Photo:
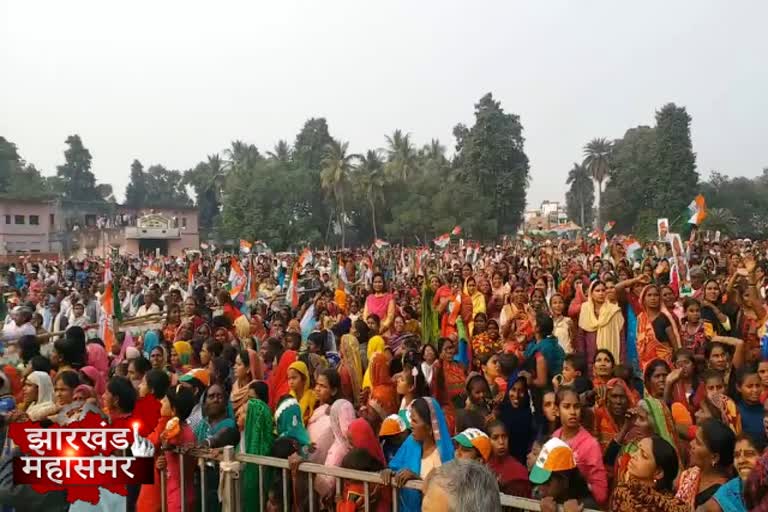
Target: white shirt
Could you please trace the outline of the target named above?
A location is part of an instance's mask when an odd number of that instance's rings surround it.
[[[139,317],[147,316],[161,313],[158,305],[153,303],[148,308],[146,305],[142,305],[138,310],[136,316]]]

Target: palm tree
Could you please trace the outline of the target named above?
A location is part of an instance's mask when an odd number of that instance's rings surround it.
[[[388,147],[387,151],[388,155],[388,163],[387,167],[392,176],[401,179],[404,183],[410,174],[412,174],[416,168],[417,153],[413,145],[410,140],[410,134],[403,134],[402,130],[396,129],[391,136],[386,136]]]
[[[233,169],[237,169],[250,168],[255,162],[261,158],[258,150],[255,145],[246,143],[239,140],[231,142],[231,147],[225,150],[225,157],[227,160],[227,165]]]
[[[359,184],[371,208],[372,224],[374,240],[378,239],[376,220],[376,203],[384,203],[384,187],[386,182],[384,172],[384,163],[378,151],[376,150],[368,150],[366,154],[360,158],[360,162],[357,168],[357,172],[359,180]]]
[[[720,231],[724,234],[733,235],[738,224],[738,221],[730,209],[724,208],[709,208],[707,211],[707,215],[700,228],[711,231]]]
[[[589,172],[585,166],[574,163],[573,168],[569,171],[566,183],[571,186],[568,192],[570,198],[578,205],[580,220],[580,226],[585,229],[585,209],[588,203],[591,206],[594,196],[594,185]]]
[[[286,163],[291,159],[291,150],[290,146],[287,141],[282,139],[274,146],[273,151],[269,151],[267,155],[274,160]]]
[[[345,245],[345,219],[346,215],[344,201],[345,192],[349,184],[351,174],[354,168],[353,161],[359,155],[351,154],[347,154],[349,143],[333,139],[326,147],[325,154],[321,162],[321,186],[328,193],[332,195],[337,206],[338,220],[340,226],[342,239],[342,249]]]
[[[603,181],[607,178],[610,167],[609,158],[612,145],[606,138],[595,138],[584,146],[584,154],[585,158],[583,164],[588,170],[591,175],[593,180],[597,182],[598,187],[597,202],[597,225],[601,228],[600,219],[601,197]]]

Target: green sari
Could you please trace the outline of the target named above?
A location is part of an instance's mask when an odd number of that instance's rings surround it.
[[[430,344],[434,347],[437,347],[437,341],[440,336],[439,321],[438,314],[433,305],[435,293],[430,287],[429,278],[422,288],[421,307],[421,340],[423,345]]]
[[[243,433],[244,439],[244,453],[254,455],[269,456],[274,442],[274,425],[271,410],[263,401],[254,398],[248,401],[245,425]],[[259,487],[259,474],[257,466],[253,464],[246,464],[243,473],[242,494],[245,506],[243,510],[260,510],[261,500],[261,495]],[[263,471],[263,490],[267,490],[271,487],[273,476],[272,471],[266,468]]]

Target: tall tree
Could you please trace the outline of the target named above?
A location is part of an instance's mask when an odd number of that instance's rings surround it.
[[[285,163],[289,162],[291,160],[292,156],[291,148],[287,141],[282,139],[274,146],[273,150],[267,153],[269,158]]]
[[[417,156],[417,152],[410,139],[410,134],[404,134],[400,129],[396,129],[391,136],[386,136],[387,145],[388,161],[387,166],[392,177],[395,177],[404,182],[408,181],[408,177],[412,175],[416,167]]]
[[[594,183],[591,175],[585,166],[580,164],[574,163],[573,168],[569,171],[566,183],[570,186],[566,194],[566,205],[568,218],[572,220],[578,220],[580,227],[585,228],[592,223],[594,199]]]
[[[196,204],[199,210],[199,216],[200,226],[207,229],[213,228],[220,209],[223,188],[228,174],[226,164],[217,153],[207,156],[207,161],[199,163],[195,168],[185,171],[183,179],[183,184],[192,186],[196,195]]]
[[[378,233],[376,219],[376,205],[384,203],[384,187],[386,182],[384,172],[384,162],[377,150],[368,150],[366,154],[360,158],[360,162],[357,169],[357,174],[362,191],[371,209],[371,216],[373,235],[374,240],[379,238]]]
[[[463,181],[477,186],[480,196],[491,203],[497,224],[497,234],[515,232],[521,221],[526,202],[526,193],[529,183],[529,162],[524,150],[523,128],[518,115],[506,113],[489,92],[475,106],[475,124],[468,130],[460,124],[453,130],[461,139],[458,145],[461,149],[456,161],[460,166],[457,173]]]
[[[101,197],[97,194],[95,177],[91,170],[92,157],[87,148],[85,148],[79,135],[75,134],[68,137],[65,142],[68,146],[64,153],[65,157],[65,163],[57,167],[57,176],[64,178],[65,188],[64,194],[67,199],[78,200],[93,200]]]
[[[696,194],[699,176],[696,170],[695,155],[692,150],[690,131],[691,118],[684,107],[678,107],[673,103],[669,103],[656,112],[656,149],[655,170],[657,175],[656,188],[658,193],[654,197],[654,208],[660,213],[659,217],[679,217]]]
[[[232,142],[230,147],[224,151],[227,166],[231,168],[244,168],[251,167],[262,157],[255,145],[246,143],[239,140],[237,140]]]
[[[142,208],[145,203],[147,193],[146,178],[144,171],[143,166],[139,160],[135,159],[134,160],[131,165],[130,174],[130,181],[126,188],[125,197],[125,205],[133,208]]]
[[[597,184],[598,213],[597,218],[598,227],[602,227],[601,222],[600,210],[601,204],[602,184],[609,174],[610,166],[610,159],[611,143],[605,138],[595,138],[585,145],[584,150],[584,160],[583,165],[587,168],[593,179]]]
[[[299,166],[311,169],[321,169],[327,146],[333,141],[330,135],[327,123],[325,118],[311,118],[305,122],[302,129],[297,136],[294,144],[293,153],[293,157]]]
[[[15,172],[20,160],[17,150],[16,145],[5,139],[4,137],[0,136],[0,193],[7,193],[8,191],[13,172]]]
[[[341,246],[345,248],[345,226],[347,218],[344,199],[349,186],[352,172],[354,168],[353,162],[357,155],[347,153],[349,143],[332,140],[327,147],[326,153],[322,161],[321,180],[322,187],[333,197],[336,208],[341,234]]]

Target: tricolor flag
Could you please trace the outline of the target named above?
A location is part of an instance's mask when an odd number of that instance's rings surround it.
[[[687,223],[698,226],[703,222],[707,215],[705,199],[703,195],[699,194],[688,206],[688,210],[691,215]]]
[[[298,261],[298,265],[302,270],[304,266],[311,264],[313,260],[313,255],[310,249],[305,248],[300,255]]]
[[[239,246],[240,252],[247,254],[251,252],[252,245],[253,244],[245,240],[241,239],[240,238]]]
[[[99,334],[103,342],[108,353],[110,353],[112,347],[116,341],[116,335],[114,327],[114,318],[121,316],[119,299],[117,298],[118,292],[112,281],[112,277],[110,260],[107,259],[104,275],[105,290],[100,299],[102,310],[99,323]]]
[[[603,232],[599,245],[596,245],[595,250],[595,255],[603,258],[609,255],[609,246],[607,238]]]
[[[436,246],[440,248],[444,248],[449,244],[450,240],[450,234],[446,233],[446,234],[441,235],[433,240],[433,242]]]
[[[641,244],[634,238],[630,236],[625,239],[624,241],[627,257],[633,260],[641,260],[641,254],[640,252],[642,248]]]
[[[255,266],[252,256],[249,262],[248,283],[248,300],[253,301],[257,300],[258,294],[258,281],[255,270]]]
[[[380,239],[376,239],[374,243],[374,244],[377,249],[382,249],[380,248],[386,247],[390,245],[390,243]]]
[[[615,224],[615,221],[610,221],[606,223],[603,229],[603,231],[607,233],[607,232],[611,231]]]
[[[450,234],[454,236],[457,236],[461,234],[462,230],[461,226],[458,225],[454,227]]]
[[[230,265],[230,272],[228,281],[229,283],[229,289],[230,295],[233,300],[237,298],[245,290],[247,279],[245,274],[239,262],[236,258],[232,257]]]
[[[290,281],[286,295],[286,302],[291,305],[292,308],[298,308],[299,303],[298,286],[298,282],[299,266],[297,263],[293,268]]]
[[[195,276],[199,271],[200,265],[200,261],[196,256],[193,261],[190,262],[188,270],[188,293],[192,294],[194,288],[194,284]]]

